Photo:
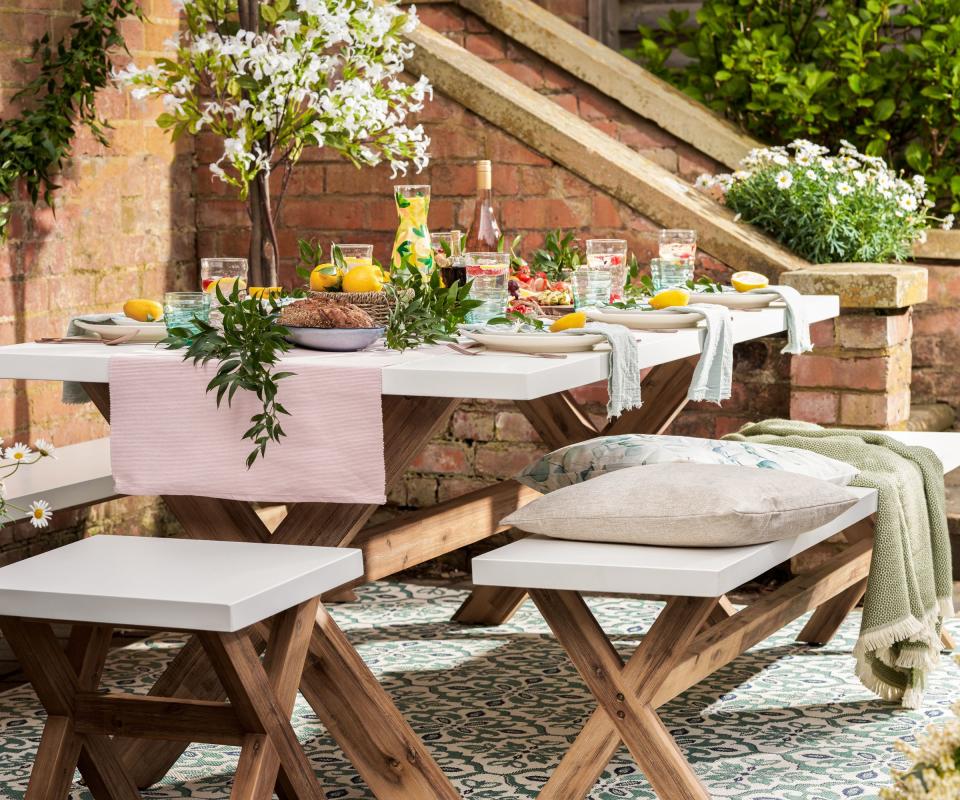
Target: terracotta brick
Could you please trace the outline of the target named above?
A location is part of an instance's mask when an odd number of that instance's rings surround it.
[[[827,425],[836,424],[839,420],[839,396],[831,392],[803,391],[792,391],[790,397],[790,418]]]
[[[542,71],[538,69],[530,63],[518,61],[503,61],[497,65],[503,72],[519,81],[528,87],[537,90],[544,88],[545,84]]]
[[[872,314],[842,314],[836,321],[837,345],[847,349],[881,349],[891,347],[908,341],[912,334],[912,315],[909,309],[899,313],[886,315]]]
[[[496,414],[496,440],[507,442],[541,442],[541,437],[522,413],[513,411],[506,411]]]
[[[483,59],[489,61],[498,61],[506,57],[505,44],[499,36],[480,34],[468,34],[464,40],[465,49]]]
[[[835,342],[834,328],[835,320],[825,320],[811,325],[811,340],[815,348],[830,348],[834,346]]]
[[[465,440],[492,441],[495,437],[495,419],[493,415],[484,411],[467,411],[457,410],[452,417],[450,425],[451,434],[455,439]]]
[[[440,32],[461,31],[466,28],[463,18],[456,10],[445,6],[424,4],[417,7],[417,14],[422,24]]]
[[[468,471],[470,461],[468,447],[462,443],[446,442],[433,442],[428,444],[414,460],[411,464],[411,470],[428,473],[463,473]]]
[[[496,443],[480,445],[477,449],[476,464],[478,474],[498,478],[509,478],[517,474],[532,462],[544,454],[545,450],[528,444],[517,444]]]
[[[445,477],[439,482],[438,501],[443,502],[482,488],[490,483],[490,481],[477,478],[453,477]]]
[[[895,377],[892,373],[890,356],[884,356],[865,358],[846,358],[805,354],[792,359],[791,374],[796,387],[830,387],[882,391],[887,388]]]
[[[860,426],[870,428],[885,428],[895,426],[909,418],[910,393],[908,389],[893,394],[876,393],[840,393],[840,424],[848,426]]]

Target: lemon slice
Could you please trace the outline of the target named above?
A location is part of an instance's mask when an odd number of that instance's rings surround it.
[[[658,310],[671,307],[688,305],[689,301],[689,294],[686,290],[678,288],[671,288],[661,291],[649,299],[649,303],[651,307]]]
[[[577,311],[564,315],[556,320],[549,328],[550,332],[561,332],[567,330],[582,328],[586,325],[586,317],[585,313],[581,311]]]
[[[245,291],[247,286],[246,282],[243,278],[222,277],[210,283],[205,290],[206,293],[215,295],[218,285],[220,290],[224,296],[229,298],[235,285],[239,285],[240,291]]]
[[[769,285],[769,279],[765,276],[759,273],[750,271],[741,271],[734,273],[731,277],[731,285],[739,292],[747,292],[754,289],[764,288]]]

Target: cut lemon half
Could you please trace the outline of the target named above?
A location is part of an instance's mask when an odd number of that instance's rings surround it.
[[[759,273],[750,271],[741,271],[734,273],[731,277],[731,285],[739,292],[747,292],[755,289],[766,288],[769,284],[769,279],[765,276]]]
[[[659,292],[650,298],[649,303],[651,307],[658,310],[671,307],[682,306],[688,305],[689,301],[689,294],[686,290],[678,288],[671,288]]]

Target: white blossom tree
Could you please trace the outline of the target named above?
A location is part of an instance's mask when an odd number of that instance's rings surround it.
[[[432,90],[425,77],[409,82],[400,77],[414,47],[402,36],[418,24],[414,6],[401,11],[392,0],[181,0],[186,28],[167,44],[173,55],[143,70],[132,64],[115,76],[132,87],[134,97],[161,96],[165,109],[156,122],[175,138],[208,129],[223,139],[223,154],[210,168],[223,181],[236,187],[247,204],[251,220],[250,279],[254,285],[276,285],[278,252],[277,220],[290,173],[307,145],[334,148],[359,167],[388,162],[395,173],[405,173],[412,163],[418,171],[427,164],[429,140],[421,126],[406,125],[407,114],[418,111]],[[269,173],[283,169],[282,187],[276,199],[271,197]]]

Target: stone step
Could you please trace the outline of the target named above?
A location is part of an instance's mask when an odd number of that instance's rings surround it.
[[[956,414],[953,408],[945,403],[932,403],[930,404],[917,404],[911,405],[910,416],[905,425],[905,430],[914,431],[944,431],[953,429],[956,419]]]

